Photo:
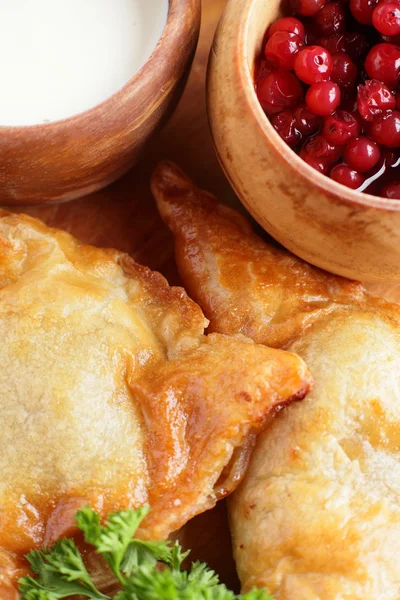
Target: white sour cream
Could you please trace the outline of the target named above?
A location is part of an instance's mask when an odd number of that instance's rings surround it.
[[[60,120],[82,112],[99,104],[123,87],[136,72],[144,65],[158,43],[166,23],[168,11],[168,0],[0,0],[0,125],[31,125]]]

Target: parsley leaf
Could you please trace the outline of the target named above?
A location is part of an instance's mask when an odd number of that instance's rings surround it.
[[[111,568],[122,589],[112,599],[97,589],[73,540],[65,539],[56,542],[51,548],[30,552],[27,556],[33,576],[24,577],[18,582],[22,600],[60,600],[78,595],[93,600],[274,600],[265,590],[254,590],[238,597],[224,585],[220,583],[217,575],[203,563],[194,562],[188,571],[182,570],[182,565],[189,552],[183,552],[178,542],[145,541],[133,537],[142,521],[149,511],[149,507],[142,507],[136,510],[127,510],[111,514],[103,525],[99,515],[88,506],[77,513],[76,520],[78,528],[83,532],[86,542],[94,547]]]
[[[76,514],[77,527],[83,531],[86,542],[94,546],[98,553],[102,555],[113,571],[120,583],[124,584],[125,580],[121,572],[120,568],[126,552],[139,525],[149,511],[149,507],[145,506],[135,510],[130,510],[122,511],[109,515],[108,519],[104,526],[100,524],[100,517],[88,506],[87,506]]]
[[[73,540],[66,539],[56,542],[52,548],[39,551],[32,551],[27,556],[32,572],[38,575],[37,579],[30,577],[25,577],[20,580],[20,590],[24,599],[28,600],[56,600],[69,597],[74,594],[80,594],[95,600],[107,600],[107,596],[103,595],[94,585],[83,561],[82,557]]]
[[[161,563],[175,570],[179,570],[185,558],[189,555],[190,551],[184,552],[178,542],[173,545],[164,542],[150,541],[144,541],[137,539],[133,539],[128,547],[121,565],[121,569],[124,574],[129,576],[141,566],[148,566],[155,567],[157,563]]]

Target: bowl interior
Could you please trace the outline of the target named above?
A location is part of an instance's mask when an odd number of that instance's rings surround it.
[[[194,2],[183,0],[168,0],[168,8],[167,19],[161,36],[151,54],[141,68],[134,73],[123,86],[116,90],[109,96],[100,102],[86,109],[66,117],[46,123],[10,126],[0,124],[0,132],[4,133],[22,135],[31,133],[37,134],[39,130],[44,131],[80,123],[95,116],[97,119],[105,113],[111,104],[115,110],[118,103],[130,98],[135,93],[140,93],[144,86],[151,85],[151,81],[156,73],[160,74],[163,70],[167,70],[164,56],[169,56],[177,44],[177,40],[183,29],[178,25],[181,17],[183,22],[188,22],[190,18],[191,5]],[[200,0],[195,0],[198,4]]]

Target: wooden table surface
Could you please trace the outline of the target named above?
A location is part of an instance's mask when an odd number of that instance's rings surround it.
[[[208,127],[205,102],[205,80],[208,55],[214,31],[226,0],[203,0],[203,19],[199,45],[188,85],[176,112],[164,130],[155,140],[142,162],[122,179],[105,190],[74,202],[63,205],[32,208],[24,211],[43,220],[50,224],[67,230],[83,241],[97,245],[117,248],[129,253],[138,261],[164,273],[172,283],[178,282],[173,261],[173,249],[171,237],[159,218],[149,188],[149,178],[154,167],[159,160],[167,158],[178,162],[199,185],[211,191],[227,203],[238,207],[239,203],[223,174],[216,159]],[[197,518],[184,529],[183,538],[186,544],[194,548],[193,557],[208,561],[221,574],[221,579],[233,587],[238,587],[231,553],[225,507],[223,501],[216,509]],[[400,286],[374,285],[369,288],[391,299],[400,299]]]

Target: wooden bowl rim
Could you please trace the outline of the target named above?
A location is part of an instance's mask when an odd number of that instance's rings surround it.
[[[265,114],[258,100],[255,89],[253,76],[248,65],[247,46],[250,22],[255,0],[244,0],[241,9],[241,16],[238,20],[229,22],[229,24],[238,28],[238,35],[234,36],[236,49],[235,56],[236,60],[229,61],[233,68],[238,70],[239,80],[238,95],[242,91],[253,118],[266,138],[271,141],[270,146],[277,155],[281,158],[301,176],[306,179],[312,185],[345,204],[361,206],[393,212],[400,212],[400,201],[388,199],[356,191],[340,184],[315,170],[301,159],[282,139],[272,126],[268,118]],[[238,0],[229,0],[223,18],[229,21],[230,11],[234,9],[234,4]]]
[[[168,0],[168,12],[167,21],[161,36],[151,55],[142,67],[129,79],[127,83],[113,94],[100,103],[84,111],[68,117],[47,123],[28,125],[6,126],[0,125],[0,132],[2,136],[16,137],[43,134],[50,135],[54,131],[66,130],[84,126],[90,121],[97,122],[107,113],[108,109],[124,98],[133,97],[138,86],[143,87],[156,77],[162,79],[165,69],[160,69],[160,65],[165,64],[165,58],[174,55],[175,50],[182,45],[182,39],[178,33],[174,33],[174,26],[177,20],[183,18],[184,23],[195,21],[196,13],[192,13],[192,6],[201,6],[201,0]],[[185,31],[184,35],[189,33],[190,29],[181,27]]]

